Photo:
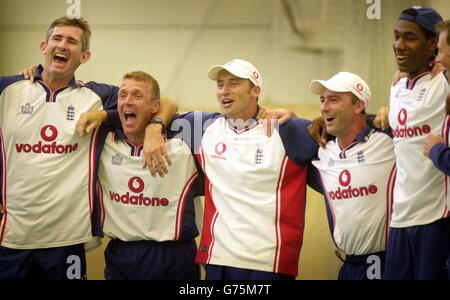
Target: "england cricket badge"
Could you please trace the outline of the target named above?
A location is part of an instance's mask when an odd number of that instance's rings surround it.
[[[67,118],[65,118],[69,121],[74,121],[75,117],[75,107],[71,105],[67,107],[67,112],[66,114]]]
[[[264,154],[262,149],[261,148],[257,148],[255,155],[255,164],[259,165],[263,163],[264,158]]]

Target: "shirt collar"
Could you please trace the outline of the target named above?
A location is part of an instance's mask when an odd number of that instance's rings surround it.
[[[364,143],[368,141],[369,137],[375,130],[375,129],[370,126],[366,124],[366,127],[356,136],[355,141],[357,141],[361,143]]]
[[[251,129],[252,129],[258,125],[257,117],[260,111],[260,107],[261,106],[257,105],[257,109],[253,117],[245,121],[245,125],[241,127],[236,126],[236,125],[233,119],[226,118],[228,125],[232,130],[239,134],[240,133],[248,131]]]
[[[354,142],[364,143],[368,141],[369,137],[372,133],[376,131],[376,129],[367,124],[366,124],[365,128],[355,137]],[[334,136],[330,136],[328,140],[332,140],[336,142],[336,137]]]
[[[120,140],[125,140],[126,142],[126,138],[121,127],[117,127],[115,131],[114,132],[113,140],[115,141]]]
[[[42,80],[43,66],[41,65],[39,65],[36,70],[35,75],[33,81],[34,82],[39,81],[37,80]],[[72,78],[68,84],[69,85],[74,88],[76,88],[81,87],[81,83],[80,85],[76,80],[75,77],[72,77]]]

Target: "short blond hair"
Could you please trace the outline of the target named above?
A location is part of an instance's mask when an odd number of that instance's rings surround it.
[[[48,43],[49,39],[52,34],[55,27],[66,26],[76,27],[79,28],[83,31],[82,42],[82,51],[84,51],[89,50],[90,44],[91,31],[88,22],[82,18],[78,19],[71,19],[67,17],[61,17],[52,22],[48,29],[46,33],[46,42]]]
[[[153,88],[153,93],[151,101],[152,100],[156,100],[160,99],[160,88],[158,82],[154,77],[147,73],[142,71],[134,71],[125,74],[122,79],[132,79],[150,84]]]

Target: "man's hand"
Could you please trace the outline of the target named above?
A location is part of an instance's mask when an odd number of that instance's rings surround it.
[[[440,63],[435,63],[433,66],[432,71],[431,69],[431,74],[432,78],[436,77],[439,74],[445,70],[445,67]]]
[[[76,126],[76,128],[78,132],[82,137],[89,134],[90,133],[97,128],[100,127],[101,123],[105,121],[107,117],[107,112],[105,111],[93,111],[91,112],[87,112],[82,114],[78,120]]]
[[[326,130],[324,120],[322,116],[318,117],[311,121],[313,122],[308,126],[308,131],[313,138],[321,147],[325,148],[327,141],[328,135]]]
[[[429,157],[430,153],[430,151],[435,145],[440,143],[445,144],[443,137],[436,135],[428,134],[426,137],[424,144],[423,152],[424,156]]]
[[[394,86],[399,82],[399,80],[405,77],[407,77],[407,73],[398,71],[397,70],[393,77],[391,85]]]
[[[168,166],[171,166],[171,161],[167,153],[164,138],[161,132],[162,128],[161,124],[149,124],[146,128],[144,143],[143,153],[144,157],[144,164],[143,168],[148,168],[152,176],[155,177],[157,172],[160,177],[164,177],[164,175],[168,173]]]
[[[377,113],[377,114],[374,120],[373,119],[373,124],[376,128],[380,128],[383,130],[385,130],[389,128],[389,107],[381,107]]]
[[[277,122],[280,126],[288,120],[297,116],[294,112],[287,109],[281,109],[267,110],[261,106],[259,113],[257,117],[259,123],[264,125],[266,129],[266,134],[269,138],[271,136]]]
[[[35,65],[29,68],[25,69],[24,69],[19,72],[19,75],[23,75],[25,79],[30,79],[31,83],[32,82],[35,76],[37,67],[39,66]]]

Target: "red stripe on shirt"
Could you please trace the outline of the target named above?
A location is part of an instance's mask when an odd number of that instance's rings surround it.
[[[99,132],[96,128],[91,136],[91,138],[89,148],[89,159],[88,182],[88,187],[89,203],[90,215],[92,218],[92,212],[94,203],[95,195],[95,184],[96,156],[97,144],[99,136]]]
[[[392,213],[393,197],[393,193],[395,184],[396,172],[397,171],[396,167],[396,163],[395,162],[390,173],[388,183],[386,190],[386,213],[385,234],[385,248],[386,250],[388,236],[389,226],[391,218]]]
[[[178,202],[178,204],[176,216],[175,233],[174,240],[178,240],[180,236],[183,220],[183,216],[184,206],[186,202],[187,198],[188,195],[194,181],[198,176],[198,174],[194,173],[188,180],[185,186],[184,186]]]
[[[218,213],[216,208],[212,199],[212,194],[211,185],[206,175],[205,178],[205,207],[204,211],[202,233],[198,252],[197,250],[196,262],[203,264],[208,263],[211,257],[211,253],[214,245],[214,229],[215,223],[217,219]]]
[[[305,211],[305,204],[307,173],[307,168],[299,166],[289,159],[282,165],[282,170],[280,170],[281,184],[277,188],[277,211],[280,214],[276,216],[276,227],[279,232],[279,241],[277,235],[277,245],[276,262],[274,265],[274,272],[296,276],[298,271],[299,256],[303,240]]]

